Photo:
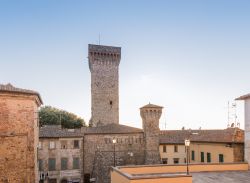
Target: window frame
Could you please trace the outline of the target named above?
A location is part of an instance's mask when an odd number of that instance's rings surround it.
[[[73,164],[72,169],[80,169],[80,158],[78,157],[73,157],[73,161],[72,162]],[[75,162],[79,162],[77,164],[77,166],[75,166]],[[77,160],[79,161],[76,161]]]
[[[56,169],[56,158],[49,158],[48,161],[48,170],[51,171],[55,171]],[[54,163],[53,167],[55,168],[51,168],[52,165],[49,163],[54,162],[53,165]]]

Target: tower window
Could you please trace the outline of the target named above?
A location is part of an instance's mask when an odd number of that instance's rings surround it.
[[[112,103],[114,102],[110,101],[110,105],[114,104]]]

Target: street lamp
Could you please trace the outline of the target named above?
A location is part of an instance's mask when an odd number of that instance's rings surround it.
[[[189,152],[190,140],[189,139],[185,139],[186,155],[186,159],[187,169],[187,175],[189,175]]]
[[[115,145],[117,142],[117,141],[114,137],[112,141],[114,145],[114,152],[113,150],[114,158],[114,168],[116,166],[116,162],[115,151]]]

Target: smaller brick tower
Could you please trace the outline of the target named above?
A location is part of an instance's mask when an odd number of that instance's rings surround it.
[[[145,145],[145,164],[158,164],[160,163],[159,144],[159,137],[160,133],[159,124],[159,120],[161,116],[163,107],[151,104],[149,104],[145,106],[140,108],[140,114],[142,118],[143,124],[144,135]]]
[[[17,88],[13,87],[10,83],[6,85],[0,85],[0,182],[13,183],[37,183],[38,181],[37,151],[38,143],[38,108],[42,103],[41,97],[37,92],[29,90]]]
[[[91,118],[90,123],[93,127],[105,125],[110,124],[119,124],[119,65],[121,57],[121,47],[116,47],[99,45],[95,45],[89,44],[89,51],[88,55],[89,61],[89,67],[91,74],[91,111],[92,115]]]

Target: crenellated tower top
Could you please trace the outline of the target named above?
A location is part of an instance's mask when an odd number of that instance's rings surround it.
[[[89,54],[88,52],[89,64],[90,70],[92,69],[91,65],[93,64],[106,65],[114,65],[118,66],[120,62],[121,56],[121,47],[105,46],[101,45],[97,45],[89,44]]]

